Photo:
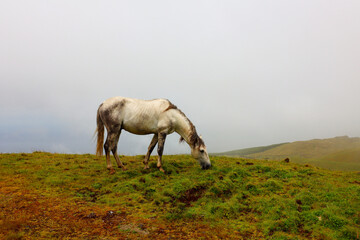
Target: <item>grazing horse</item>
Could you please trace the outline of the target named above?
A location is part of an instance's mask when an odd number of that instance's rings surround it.
[[[160,171],[164,172],[162,165],[162,157],[165,140],[167,135],[176,132],[181,136],[180,141],[184,141],[190,146],[192,156],[197,159],[203,169],[207,169],[211,167],[210,161],[203,139],[197,135],[195,127],[185,114],[169,101],[165,99],[143,100],[120,97],[113,97],[103,102],[99,107],[97,113],[97,146],[96,153],[99,157],[103,154],[104,130],[105,125],[108,134],[104,146],[107,164],[107,168],[112,175],[115,172],[110,161],[110,151],[112,152],[119,168],[126,170],[117,153],[117,145],[120,135],[122,129],[134,134],[141,135],[154,134],[144,160],[145,169],[149,168],[148,164],[150,156],[157,143],[158,160],[157,165]]]

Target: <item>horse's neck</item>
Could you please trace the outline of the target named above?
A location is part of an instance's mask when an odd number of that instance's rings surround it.
[[[189,119],[183,114],[179,112],[177,114],[177,122],[176,131],[190,146],[192,145],[190,140],[193,134],[196,134],[196,132],[195,128]]]

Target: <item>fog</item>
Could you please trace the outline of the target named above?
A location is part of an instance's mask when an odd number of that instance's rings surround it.
[[[109,97],[122,96],[144,99],[167,98],[181,109],[193,123],[204,139],[209,152],[218,152],[236,149],[291,141],[340,136],[360,136],[360,43],[360,1],[352,1],[213,1],[37,1],[4,0],[0,5],[0,152],[20,152],[45,151],[67,153],[95,153],[95,143],[93,136],[96,125],[96,112],[99,105]],[[145,154],[152,136],[138,136],[123,132],[119,139],[119,154]],[[179,136],[175,133],[168,137],[165,146],[165,154],[188,153],[188,145],[178,143]]]

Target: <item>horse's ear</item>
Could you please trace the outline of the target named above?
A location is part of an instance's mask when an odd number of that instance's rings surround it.
[[[183,139],[185,138],[181,137],[180,136],[179,143],[181,143],[185,140]]]
[[[199,138],[202,139],[202,135],[200,135]]]

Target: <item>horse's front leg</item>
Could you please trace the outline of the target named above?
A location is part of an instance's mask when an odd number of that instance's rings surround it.
[[[145,157],[144,162],[145,165],[144,169],[148,169],[149,168],[148,164],[150,156],[158,141],[158,134],[154,134],[154,135],[148,148],[148,151]]]
[[[158,136],[158,158],[157,167],[158,167],[160,171],[165,172],[163,168],[162,167],[162,157],[164,146],[165,141],[166,137],[166,133],[159,133]]]

